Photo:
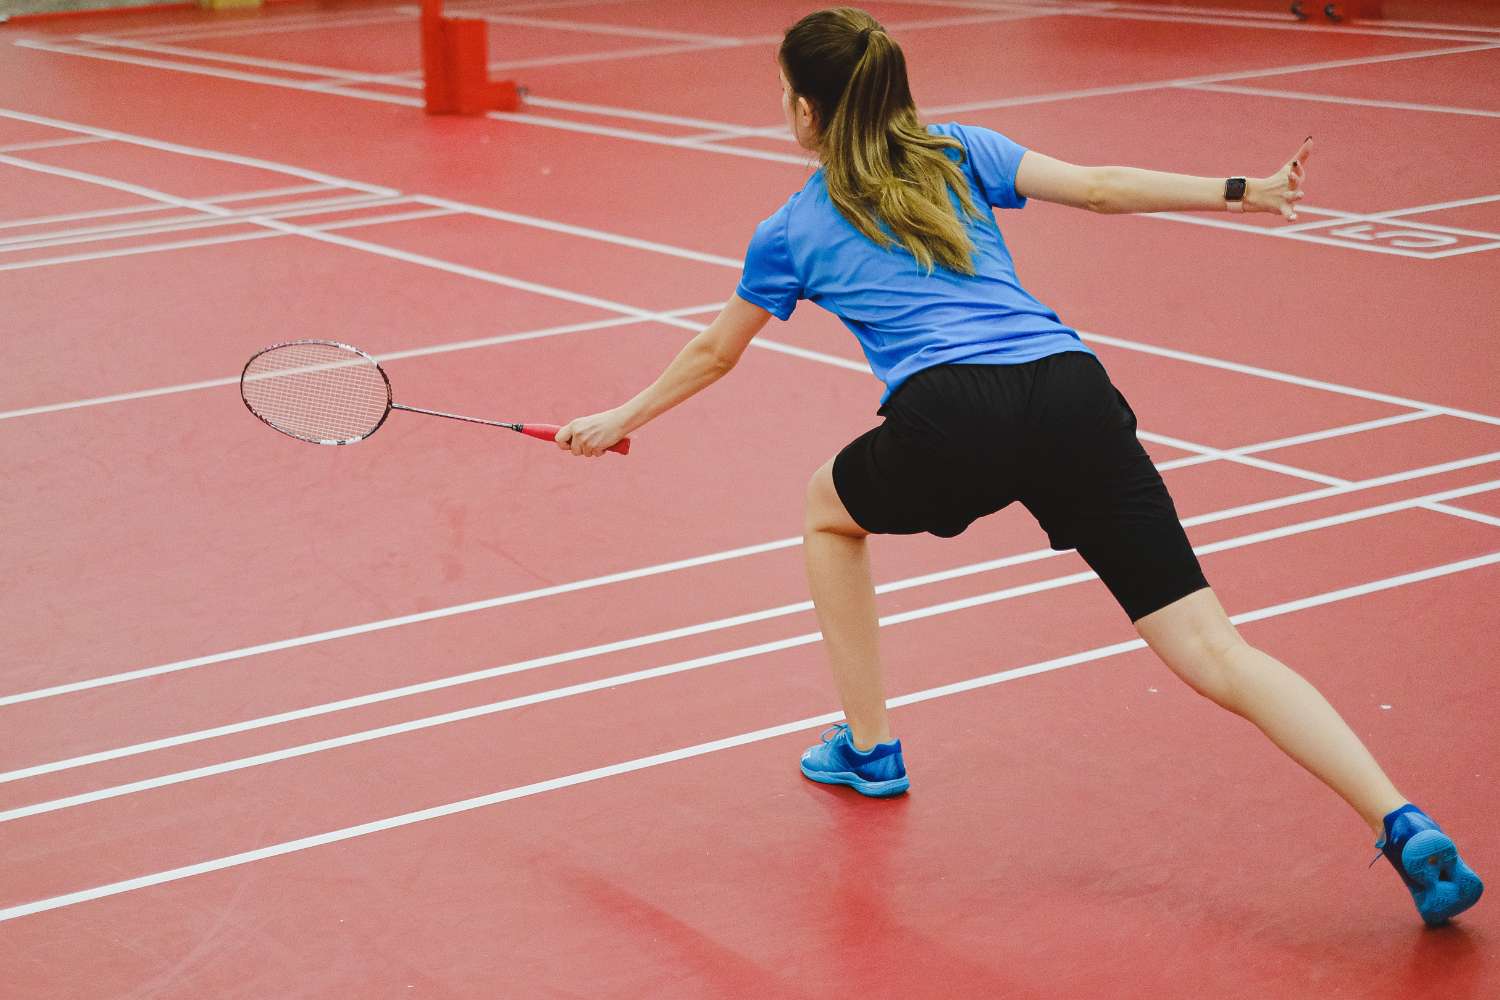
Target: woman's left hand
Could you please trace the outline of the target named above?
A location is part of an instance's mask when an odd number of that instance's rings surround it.
[[[613,409],[596,414],[575,419],[560,429],[554,439],[560,448],[581,457],[598,457],[625,437],[627,432],[618,410]]]
[[[1296,203],[1303,198],[1306,175],[1306,163],[1312,151],[1313,141],[1310,136],[1302,145],[1294,157],[1274,175],[1252,183],[1251,188],[1246,194],[1247,208],[1252,211],[1277,212],[1290,221],[1296,220]]]

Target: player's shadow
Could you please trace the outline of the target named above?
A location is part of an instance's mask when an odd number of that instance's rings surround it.
[[[1402,995],[1419,996],[1434,983],[1441,983],[1444,995],[1452,997],[1475,997],[1487,995],[1481,983],[1491,969],[1484,951],[1485,937],[1482,931],[1465,926],[1466,916],[1461,916],[1455,921],[1436,927],[1419,926],[1413,929],[1404,962],[1399,965],[1398,984]],[[1394,940],[1390,946],[1393,959],[1399,953],[1397,944]]]

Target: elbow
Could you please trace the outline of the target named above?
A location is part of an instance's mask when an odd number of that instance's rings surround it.
[[[700,345],[702,367],[711,379],[715,381],[727,374],[735,367],[739,359],[738,353],[731,353],[718,344],[710,342]]]
[[[1098,168],[1092,171],[1086,194],[1085,207],[1088,211],[1098,214],[1115,214],[1121,211],[1116,194],[1117,188],[1114,175],[1110,168]]]

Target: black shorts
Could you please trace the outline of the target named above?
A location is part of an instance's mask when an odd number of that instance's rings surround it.
[[[1207,585],[1164,483],[1136,436],[1136,417],[1095,356],[1074,350],[1018,365],[942,365],[911,376],[878,411],[885,422],[851,442],[834,460],[833,477],[837,492],[854,521],[870,533],[956,536],[977,519],[1019,500],[1042,525],[1054,550],[1078,549],[1133,622]]]

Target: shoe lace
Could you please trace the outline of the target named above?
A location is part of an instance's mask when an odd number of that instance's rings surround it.
[[[836,739],[840,733],[849,729],[849,726],[845,723],[838,723],[829,728],[821,734],[820,739],[822,743],[829,743]]]

